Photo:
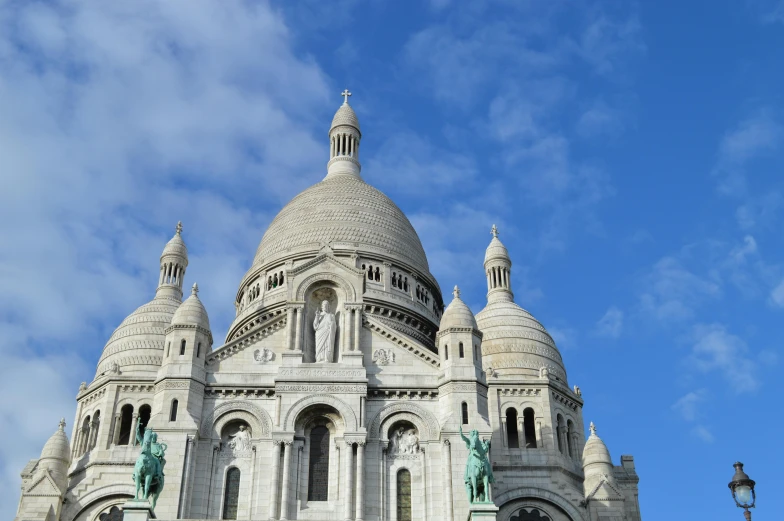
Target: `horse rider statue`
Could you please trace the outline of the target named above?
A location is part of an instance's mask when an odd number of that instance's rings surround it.
[[[157,443],[157,434],[149,427],[143,430],[140,418],[136,427],[136,440],[141,446],[141,452],[136,461],[133,476],[136,488],[136,494],[135,499],[149,500],[153,511],[164,485],[164,474],[166,443]],[[142,497],[138,497],[141,489]]]
[[[480,440],[477,429],[471,430],[468,439],[463,433],[461,425],[459,432],[469,451],[464,478],[468,498],[470,503],[487,503],[492,502],[490,491],[490,483],[494,483],[494,478],[489,458],[489,453],[491,444],[489,440]]]

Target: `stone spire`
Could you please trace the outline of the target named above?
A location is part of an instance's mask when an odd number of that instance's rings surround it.
[[[182,297],[183,280],[188,263],[188,253],[187,248],[182,238],[182,223],[178,222],[175,230],[175,234],[165,247],[160,258],[160,267],[159,282],[156,294],[156,298],[172,298],[180,301]]]
[[[336,112],[329,131],[330,149],[330,159],[328,163],[327,179],[345,175],[360,177],[361,166],[359,160],[359,147],[361,136],[359,121],[353,109],[348,103],[348,99],[352,94],[346,89],[341,94],[344,98],[344,102]]]
[[[494,223],[491,229],[492,238],[485,255],[484,265],[486,273],[488,288],[488,302],[507,301],[513,301],[513,294],[511,290],[511,269],[512,263],[506,248],[498,237],[499,233],[498,229]]]

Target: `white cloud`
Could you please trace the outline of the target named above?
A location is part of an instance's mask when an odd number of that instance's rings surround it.
[[[751,392],[757,390],[760,384],[757,374],[758,370],[757,363],[749,357],[747,344],[743,339],[728,332],[724,325],[715,324],[698,324],[692,328],[692,346],[690,355],[687,361],[696,369],[705,373],[716,371],[729,383],[731,390],[737,393]]]
[[[714,173],[719,179],[718,190],[723,194],[736,197],[747,195],[746,170],[748,163],[754,159],[777,148],[784,134],[782,127],[764,111],[741,122],[738,126],[724,135],[719,145],[718,158]]]
[[[770,302],[775,305],[779,307],[784,307],[784,279],[771,291],[770,298]]]
[[[623,329],[624,315],[623,311],[612,305],[597,323],[596,326],[596,332],[598,335],[612,338],[618,338],[621,334]]]
[[[694,317],[696,307],[706,300],[715,299],[721,295],[721,284],[713,279],[700,276],[687,269],[679,259],[671,256],[662,258],[652,268],[645,278],[645,289],[640,297],[643,312],[659,320],[670,320],[681,321]]]
[[[692,422],[698,419],[699,415],[699,407],[706,399],[706,389],[700,389],[688,393],[680,398],[670,407],[675,411],[686,421]]]
[[[707,443],[712,443],[715,438],[711,431],[703,425],[696,425],[691,431],[692,435],[696,436],[698,438]]]

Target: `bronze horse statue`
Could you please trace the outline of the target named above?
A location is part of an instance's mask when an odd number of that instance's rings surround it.
[[[494,483],[494,478],[489,458],[490,444],[490,440],[480,440],[476,429],[471,431],[468,438],[463,434],[462,426],[460,426],[459,432],[469,451],[464,478],[468,498],[471,503],[491,502],[490,487],[490,483]]]
[[[136,440],[141,446],[141,452],[136,461],[133,474],[136,490],[135,499],[139,500],[139,492],[143,493],[141,499],[149,500],[153,511],[164,485],[164,475],[163,470],[165,463],[164,453],[168,445],[161,443],[157,443],[157,434],[150,428],[146,428],[142,436],[142,426],[139,420],[136,430]]]

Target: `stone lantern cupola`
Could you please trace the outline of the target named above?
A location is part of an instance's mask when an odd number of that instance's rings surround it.
[[[330,146],[330,159],[328,163],[328,171],[327,178],[342,175],[348,175],[356,177],[360,177],[361,166],[359,160],[359,146],[361,135],[359,121],[354,111],[347,101],[351,94],[347,89],[342,94],[344,98],[344,102],[334,115],[329,132]]]
[[[177,222],[176,232],[172,239],[167,243],[160,258],[160,271],[158,287],[156,293],[156,298],[161,297],[166,297],[173,298],[179,301],[182,297],[183,280],[188,263],[188,253],[187,248],[181,236],[183,227],[181,222]]]
[[[511,290],[511,269],[512,263],[507,249],[503,244],[498,237],[499,233],[496,225],[493,225],[491,231],[493,237],[486,251],[484,262],[487,280],[488,290],[488,302],[513,301],[513,294]]]

